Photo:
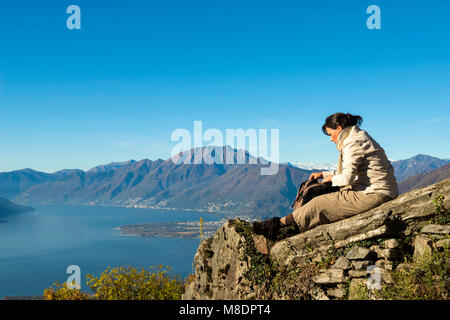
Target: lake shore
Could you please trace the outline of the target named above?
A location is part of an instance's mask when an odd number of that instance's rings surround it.
[[[186,238],[190,239],[197,238],[208,237],[212,236],[219,227],[223,225],[226,221],[225,219],[218,221],[212,221],[200,223],[199,221],[192,222],[176,222],[154,223],[145,223],[129,225],[124,225],[115,229],[121,232],[120,236],[138,236],[149,237],[172,238]]]

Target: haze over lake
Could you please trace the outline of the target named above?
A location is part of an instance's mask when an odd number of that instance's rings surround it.
[[[122,225],[143,223],[166,222],[199,221],[201,216],[206,221],[218,220],[224,217],[209,213],[114,207],[86,206],[37,206],[35,211],[6,217],[7,223],[0,223],[0,299],[6,296],[39,295],[56,281],[65,282],[69,276],[65,269],[70,265],[77,265],[81,268],[82,278],[81,282],[82,290],[87,290],[85,274],[93,274],[97,276],[108,267],[131,265],[138,268],[161,264],[173,267],[171,271],[184,277],[192,272],[192,262],[201,238],[189,239],[122,236],[116,228]]]

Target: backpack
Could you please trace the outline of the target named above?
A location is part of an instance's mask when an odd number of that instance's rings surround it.
[[[294,202],[293,201],[292,207],[294,210],[304,205],[315,197],[325,194],[338,191],[341,189],[336,186],[333,187],[331,182],[322,183],[317,180],[319,179],[312,179],[302,182],[301,184]]]

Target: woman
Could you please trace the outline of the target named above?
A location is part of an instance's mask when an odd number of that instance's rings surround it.
[[[323,178],[323,182],[332,182],[332,186],[340,186],[339,191],[318,196],[281,219],[277,217],[265,221],[253,223],[253,231],[258,234],[262,234],[274,240],[281,227],[292,225],[300,232],[304,232],[319,225],[333,222],[350,217],[369,210],[398,196],[398,188],[393,168],[384,151],[376,141],[366,132],[358,127],[362,122],[362,118],[356,115],[340,113],[336,113],[326,118],[322,131],[331,137],[331,141],[335,143],[339,152],[339,158],[337,171],[326,171],[311,174],[310,179],[318,179]]]

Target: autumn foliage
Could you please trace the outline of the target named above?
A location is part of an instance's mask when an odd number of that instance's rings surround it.
[[[104,300],[179,300],[184,291],[184,286],[185,282],[178,276],[174,276],[170,274],[170,267],[166,267],[162,265],[157,266],[153,266],[148,270],[142,268],[139,270],[131,266],[108,268],[97,277],[90,274],[86,275],[88,287],[93,291],[93,294],[84,293],[77,289],[69,289],[65,282],[63,285],[56,283],[50,288],[44,290],[44,299],[49,300],[85,300],[89,299]]]

